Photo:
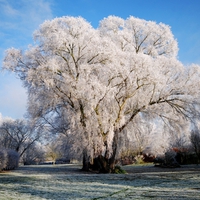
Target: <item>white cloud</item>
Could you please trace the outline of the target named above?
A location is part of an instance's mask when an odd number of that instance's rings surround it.
[[[51,9],[51,1],[43,0],[36,0],[38,1],[32,0],[28,0],[30,1],[24,0],[15,1],[11,0],[6,0],[8,1],[0,1],[0,5],[1,13],[0,15],[2,20],[0,20],[1,26],[2,27],[7,30],[11,28],[23,32],[27,32],[28,31],[30,33],[34,31],[44,20],[53,18],[53,17]]]
[[[24,0],[20,0],[16,1],[12,0],[0,0],[0,41],[1,45],[0,52],[0,60],[2,59],[4,50],[11,47],[20,48],[24,49],[27,48],[28,44],[33,43],[32,39],[32,35],[35,30],[38,29],[39,25],[48,19],[52,19],[53,17],[51,6],[53,4],[53,0],[28,0],[30,1]]]
[[[7,3],[9,2],[5,2],[2,6],[2,10],[6,16],[11,17],[19,16],[19,14],[18,10],[14,9],[12,6]]]

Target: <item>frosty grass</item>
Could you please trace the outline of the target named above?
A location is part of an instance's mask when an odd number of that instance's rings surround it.
[[[0,200],[27,200],[31,199],[38,200],[47,200],[81,199],[85,200],[122,199],[120,200],[129,199],[177,199],[181,200],[188,199],[200,199],[200,168],[193,170],[190,168],[183,170],[172,169],[168,171],[157,170],[152,166],[143,166],[143,172],[137,171],[139,168],[132,166],[125,166],[124,169],[128,171],[128,174],[105,174],[85,173],[81,171],[80,172],[81,166],[75,165],[45,165],[41,166],[23,166],[16,170],[0,174]]]

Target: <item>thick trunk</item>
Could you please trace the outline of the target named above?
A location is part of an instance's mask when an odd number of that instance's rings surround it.
[[[116,131],[114,135],[112,146],[112,154],[109,158],[108,151],[105,152],[105,155],[100,155],[92,160],[92,163],[90,157],[88,154],[88,152],[86,148],[83,152],[83,165],[82,170],[87,171],[95,171],[101,173],[110,173],[114,172],[115,168],[115,162],[117,150],[118,142],[118,131]]]
[[[92,164],[91,161],[87,155],[85,153],[83,156],[83,165],[82,170],[85,171],[92,171],[102,173],[112,173],[114,171],[115,167],[115,160],[113,159],[108,159],[104,156],[100,155],[98,157],[94,158]]]
[[[91,169],[94,171],[96,171],[100,173],[111,173],[113,172],[115,167],[115,163],[110,161],[112,160],[110,159],[108,159],[104,156],[101,155],[99,156],[98,157],[94,159],[93,165],[91,165]]]
[[[102,173],[108,173],[108,164],[106,158],[101,155],[95,158],[92,166],[91,166],[93,171],[96,171]]]

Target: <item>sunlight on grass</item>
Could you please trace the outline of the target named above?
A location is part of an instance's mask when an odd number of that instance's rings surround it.
[[[168,172],[150,172],[140,173],[118,174],[97,174],[80,172],[80,166],[69,165],[61,166],[37,166],[21,167],[17,170],[7,173],[0,174],[0,199],[5,200],[9,199],[14,200],[18,199],[22,200],[33,199],[53,199],[51,200],[76,199],[94,200],[101,199],[150,199],[154,198],[159,199],[178,199],[182,200],[187,199],[200,199],[200,171]],[[131,168],[131,165],[124,168]]]

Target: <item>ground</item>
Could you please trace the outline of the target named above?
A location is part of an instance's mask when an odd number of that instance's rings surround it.
[[[86,173],[81,171],[81,166],[77,165],[45,165],[41,166],[23,166],[14,171],[6,172],[0,174],[0,200],[14,199],[27,200],[31,199],[38,200],[62,200],[69,199],[95,200],[99,199],[102,200],[114,199],[112,200],[125,199],[163,199],[161,200],[170,199],[177,199],[181,200],[188,199],[195,200],[200,199],[200,166],[193,165],[185,166],[181,166],[181,168],[159,168],[152,165],[142,166],[126,166],[122,167],[127,171],[127,174],[106,174]]]

